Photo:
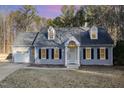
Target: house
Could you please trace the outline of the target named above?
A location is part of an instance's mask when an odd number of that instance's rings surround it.
[[[41,31],[37,32],[20,32],[16,38],[12,48],[13,48],[13,61],[17,63],[31,63],[40,64],[59,65],[64,65],[67,67],[72,67],[77,68],[82,65],[113,65],[113,41],[110,36],[104,28],[100,27],[93,26],[90,28],[77,27],[59,28],[54,28],[50,26],[49,28],[42,28]]]

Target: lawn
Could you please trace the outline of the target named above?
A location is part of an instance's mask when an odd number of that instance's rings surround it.
[[[40,88],[44,87],[47,88],[57,88],[55,87],[63,88],[67,87],[68,88],[73,88],[92,87],[124,87],[124,73],[122,68],[122,70],[115,68],[114,69],[112,68],[106,67],[108,68],[97,67],[99,68],[93,67],[85,67],[79,70],[62,70],[52,69],[54,70],[48,69],[22,69],[18,70],[12,74],[7,77],[7,78],[0,82],[0,87],[16,87],[23,88],[21,87],[38,88],[36,87]]]

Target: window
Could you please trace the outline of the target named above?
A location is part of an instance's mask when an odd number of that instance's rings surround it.
[[[90,38],[93,39],[97,39],[98,37],[98,28],[96,26],[92,26],[90,30]]]
[[[54,49],[54,59],[59,59],[59,49]]]
[[[54,40],[55,38],[55,29],[54,28],[50,26],[48,30],[48,40]]]
[[[96,32],[92,32],[92,39],[97,39],[97,34],[96,36],[97,33]]]
[[[52,59],[61,59],[62,57],[62,49],[54,48],[56,49],[52,49],[51,52],[52,53],[51,56]]]
[[[91,59],[91,48],[86,48],[86,59],[89,60]]]
[[[51,30],[49,33],[49,38],[52,39],[54,38],[54,34]]]
[[[75,42],[74,41],[70,41],[68,47],[71,48],[76,48],[77,47]]]
[[[41,49],[41,58],[46,59],[46,49]]]
[[[100,59],[104,60],[105,58],[106,60],[106,55],[105,57],[106,52],[105,48],[100,48]]]

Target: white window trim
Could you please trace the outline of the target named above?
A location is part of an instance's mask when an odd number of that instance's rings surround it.
[[[55,49],[58,49],[58,58],[55,58],[55,56],[54,56],[54,60],[59,60],[59,48],[54,48],[54,52],[55,54]]]
[[[86,60],[91,60],[91,48],[87,47],[86,49],[85,47],[85,52]],[[90,58],[87,58],[87,55],[86,50],[89,49],[90,49]]]
[[[48,40],[54,40],[55,38],[55,29],[53,27],[49,27],[48,30]],[[50,33],[54,34],[53,35],[52,38],[50,38]]]
[[[90,30],[90,38],[93,39],[98,39],[98,28],[96,26],[92,26]],[[96,38],[93,38],[92,35],[94,33],[96,33]]]
[[[104,49],[104,54],[105,52],[104,57],[105,58],[101,58],[101,51],[100,54],[100,60],[106,60],[106,49],[107,48],[103,47],[98,48],[101,49],[99,51],[102,49]]]
[[[53,35],[51,39],[50,37],[51,37],[49,33],[51,32],[49,30],[48,35],[48,40],[54,40],[55,38],[55,33],[56,32],[52,31]]]
[[[41,59],[46,59],[46,56],[45,58],[43,57],[42,56],[42,49],[45,49],[46,52],[46,48],[41,48]]]

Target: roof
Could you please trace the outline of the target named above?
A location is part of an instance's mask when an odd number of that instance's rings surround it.
[[[66,41],[68,41],[71,36],[73,36],[79,41],[81,46],[90,46],[105,45],[113,45],[113,41],[110,36],[105,29],[99,27],[98,30],[98,39],[94,40],[96,39],[90,39],[90,37],[88,29],[76,27],[68,27],[64,28],[54,28],[56,32],[56,35],[54,40],[48,40],[47,32],[48,28],[42,28],[40,32],[39,33],[35,32],[23,32],[19,33],[19,34],[16,39],[14,43],[14,45],[19,46],[24,46],[22,45],[28,46],[32,46],[30,45],[37,46],[48,47],[52,47],[56,46],[63,47]]]
[[[45,47],[54,46],[64,46],[64,44],[69,38],[69,37],[73,36],[79,41],[81,46],[85,46],[98,45],[112,45],[113,43],[113,41],[110,36],[105,29],[99,27],[98,30],[98,39],[94,40],[95,39],[90,39],[90,37],[89,32],[87,28],[86,29],[84,28],[74,27],[70,28],[72,27],[67,27],[65,28],[54,28],[56,32],[56,36],[54,40],[48,40],[47,35],[47,28],[42,28],[38,35],[38,36],[35,41],[33,45],[36,46],[41,46]]]
[[[80,32],[84,32],[84,30],[80,28],[72,27],[74,28],[69,27],[71,28],[54,28],[56,32],[56,35],[54,40],[48,40],[47,32],[47,28],[42,28],[37,37],[33,45],[36,46],[41,46],[45,47],[48,46],[46,47],[53,46],[61,46],[59,45],[63,46],[65,42],[69,39],[70,36],[76,36],[80,34]],[[79,38],[78,36],[77,39]]]
[[[81,41],[80,41],[82,46],[85,45],[83,46],[91,45],[95,45],[93,46],[100,45],[112,45],[114,43],[112,39],[106,30],[102,28],[98,28],[98,39],[90,39],[89,31],[88,31],[81,33]]]
[[[37,32],[19,32],[15,39],[13,46],[31,46],[33,44],[33,40],[34,41],[37,34]]]

